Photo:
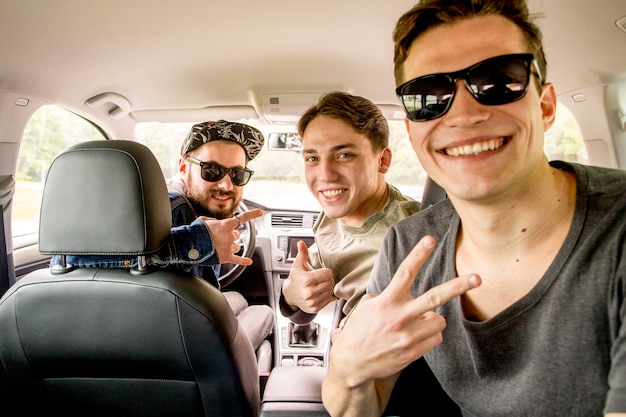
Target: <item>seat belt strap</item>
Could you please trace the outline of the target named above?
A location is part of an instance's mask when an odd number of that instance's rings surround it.
[[[7,250],[7,238],[5,234],[4,219],[4,206],[0,205],[0,238],[1,242],[0,247],[0,296],[5,293],[8,289],[10,285],[10,279],[9,260]]]

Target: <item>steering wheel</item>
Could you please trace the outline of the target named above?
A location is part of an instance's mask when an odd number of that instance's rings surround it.
[[[236,254],[243,257],[252,258],[255,249],[256,239],[256,231],[254,221],[250,220],[249,222],[243,223],[239,230],[240,232],[240,237],[239,241],[241,248]],[[220,265],[220,274],[218,278],[221,288],[226,287],[242,274],[246,266],[237,264],[228,263]],[[249,210],[242,201],[238,207],[237,212],[241,213]]]

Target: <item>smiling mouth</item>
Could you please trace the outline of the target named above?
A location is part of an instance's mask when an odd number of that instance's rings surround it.
[[[217,200],[224,201],[226,201],[232,198],[233,197],[232,195],[228,193],[212,192],[211,195],[211,197]]]
[[[446,155],[454,157],[461,156],[474,156],[485,152],[489,152],[497,150],[503,146],[504,144],[508,142],[508,138],[502,138],[492,139],[487,141],[474,143],[474,144],[455,147],[449,148],[445,148],[443,151]]]
[[[322,191],[321,192],[324,197],[331,198],[335,197],[345,192],[347,190],[343,189],[336,189],[332,190],[328,190]]]

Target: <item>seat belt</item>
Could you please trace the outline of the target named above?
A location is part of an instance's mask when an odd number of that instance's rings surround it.
[[[9,262],[9,259],[7,251],[7,246],[5,230],[4,223],[4,206],[0,204],[0,238],[1,242],[0,247],[0,296],[6,292],[11,285],[10,272],[12,269],[12,262]]]
[[[0,178],[0,296],[5,293],[8,288],[16,281],[12,253],[10,256],[8,248],[9,238],[6,234],[7,229],[4,222],[5,218],[5,209],[10,206],[15,187],[15,181],[12,175],[2,175]]]

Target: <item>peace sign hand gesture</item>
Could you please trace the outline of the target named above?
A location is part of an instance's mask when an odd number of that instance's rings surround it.
[[[337,414],[345,414],[345,407],[364,406],[353,415],[379,415],[382,409],[376,414],[376,409],[387,401],[398,375],[405,367],[442,342],[442,332],[446,325],[444,317],[432,311],[454,298],[480,285],[480,278],[474,274],[453,279],[433,288],[416,298],[411,295],[411,287],[417,273],[434,248],[435,240],[429,235],[420,240],[399,267],[389,285],[380,295],[365,295],[348,318],[343,329],[334,342],[331,351],[329,372],[324,384],[324,403],[329,410],[344,410]]]

